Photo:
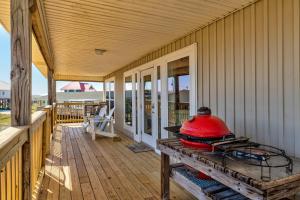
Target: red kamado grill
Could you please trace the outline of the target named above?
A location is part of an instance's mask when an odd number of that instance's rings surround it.
[[[177,138],[178,136],[183,145],[190,147],[197,148],[210,151],[213,150],[211,144],[229,138],[234,138],[234,135],[230,131],[224,122],[219,118],[215,116],[211,115],[211,110],[206,107],[200,107],[198,111],[197,115],[187,121],[183,122],[182,126],[167,127],[166,130],[176,134]]]
[[[216,140],[222,140],[227,137],[231,137],[233,136],[228,128],[224,122],[219,118],[215,116],[211,115],[211,110],[206,107],[201,107],[198,111],[197,115],[191,119],[184,122],[181,127],[179,132],[181,136],[180,141],[186,146],[203,149],[211,150],[210,142],[216,142]]]
[[[212,147],[211,144],[219,141],[223,141],[227,138],[233,138],[234,136],[230,131],[224,122],[219,118],[215,116],[211,115],[211,110],[207,107],[201,107],[198,111],[197,115],[187,121],[183,122],[182,126],[167,127],[166,130],[176,134],[176,135],[184,146],[200,149],[208,151],[212,151]],[[211,178],[200,172],[198,178],[205,179]]]

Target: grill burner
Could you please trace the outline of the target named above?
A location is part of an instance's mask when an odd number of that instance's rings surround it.
[[[165,127],[165,130],[174,133],[176,137],[180,139],[181,142],[184,146],[201,149],[211,155],[221,156],[224,168],[228,161],[228,159],[242,162],[253,166],[257,166],[261,168],[261,180],[271,180],[271,169],[276,168],[285,167],[287,173],[292,173],[293,169],[293,162],[291,158],[286,155],[285,151],[278,148],[253,142],[249,141],[249,138],[242,137],[236,138],[234,134],[231,133],[223,121],[214,116],[211,116],[211,112],[209,108],[203,107],[198,110],[198,115],[189,120],[185,121],[182,126]],[[199,173],[199,178],[208,179],[200,171]]]

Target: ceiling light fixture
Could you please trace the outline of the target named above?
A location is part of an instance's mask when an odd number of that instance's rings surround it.
[[[95,54],[98,55],[102,55],[108,50],[102,49],[97,49],[96,47],[95,52]]]

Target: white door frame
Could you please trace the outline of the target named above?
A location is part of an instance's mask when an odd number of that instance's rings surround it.
[[[155,96],[154,101],[155,105],[155,115],[157,120],[158,115],[157,108],[157,66],[160,66],[161,92],[161,116],[165,116],[161,118],[161,138],[168,138],[168,133],[164,129],[164,127],[168,126],[168,97],[167,93],[162,91],[167,91],[167,63],[187,56],[189,57],[190,82],[190,115],[195,115],[197,112],[197,43],[188,46],[171,53],[152,61],[139,66],[131,70],[132,73],[137,74],[137,79],[138,87],[137,94],[139,98],[137,98],[137,107],[138,108],[134,107],[133,111],[133,115],[139,119],[141,119],[142,115],[141,96],[141,80],[140,73],[145,70],[149,68],[154,68],[154,73],[153,78],[154,82],[153,87],[155,92],[153,96]],[[134,135],[134,140],[138,142],[142,142],[142,126],[141,121],[143,120],[138,120],[138,124],[134,123],[137,128],[138,132],[136,134],[136,128],[133,129]],[[154,149],[156,146],[156,142],[155,142],[158,138],[157,131],[156,132],[154,139]],[[158,126],[156,119],[154,123],[156,130]],[[135,111],[134,109],[138,109],[137,116],[135,116]],[[134,98],[133,101],[135,105],[135,98]]]
[[[140,75],[141,75],[141,91],[140,96],[142,108],[141,109],[142,113],[145,113],[144,107],[145,109],[144,102],[144,81],[143,77],[149,75],[151,75],[151,119],[151,135],[144,133],[144,128],[145,126],[144,121],[145,123],[144,115],[142,114],[141,121],[141,127],[142,131],[141,133],[142,137],[141,138],[142,142],[143,142],[151,146],[151,147],[155,147],[155,143],[157,136],[157,128],[155,128],[155,114],[156,116],[155,110],[156,109],[152,107],[155,105],[154,100],[155,97],[154,96],[155,91],[154,88],[154,81],[155,83],[154,76],[154,68],[148,68],[150,69],[143,70]]]
[[[130,71],[123,73],[123,76],[123,109],[123,128],[132,133],[134,132],[135,126],[135,93],[134,86],[135,88],[135,81],[134,72]],[[132,79],[132,126],[130,126],[125,123],[125,114],[126,116],[125,110],[126,112],[125,103],[125,91],[126,87],[125,80],[126,77],[131,77]]]
[[[167,65],[168,63],[184,57],[189,57],[189,66],[190,82],[189,80],[190,88],[190,95],[189,100],[190,108],[189,115],[192,116],[196,114],[197,112],[197,47],[196,43],[194,44],[179,50],[167,55],[166,59],[163,61],[165,61],[161,71],[162,90],[161,115],[165,117],[162,118],[161,126],[163,127],[167,127],[168,125],[168,96],[167,92],[162,92],[168,90],[168,70]],[[161,137],[164,138],[168,138],[168,132],[162,128]]]
[[[109,83],[109,105],[107,105],[109,110],[110,110],[110,102],[111,98],[110,96],[112,89],[111,91],[111,87],[110,83],[113,82],[114,84],[114,97],[113,99],[114,103],[114,107],[116,106],[115,103],[115,95],[116,97],[115,92],[115,78],[114,76],[110,78],[104,80],[104,91],[103,100],[106,101],[106,83]]]

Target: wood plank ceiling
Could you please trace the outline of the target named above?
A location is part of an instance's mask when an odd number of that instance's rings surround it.
[[[56,75],[69,77],[76,76],[104,76],[124,66],[132,61],[157,48],[171,41],[213,21],[249,3],[253,0],[149,0],[65,0],[44,0],[45,11],[55,60],[54,66]],[[7,5],[10,0],[1,0],[0,9],[0,20],[6,22],[8,16],[3,16],[2,12],[7,13]],[[108,50],[102,55],[95,55],[95,48]]]

